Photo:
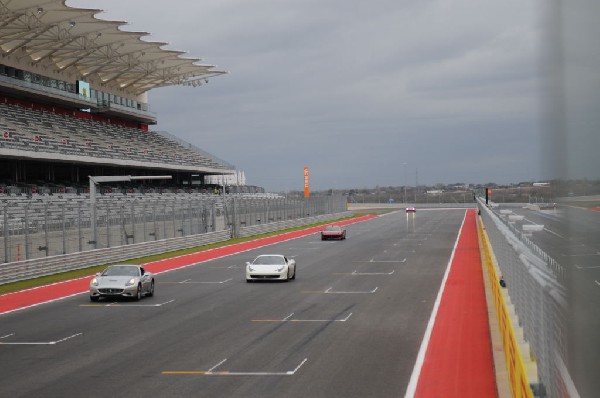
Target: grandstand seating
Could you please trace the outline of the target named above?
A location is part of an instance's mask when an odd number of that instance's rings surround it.
[[[28,152],[46,152],[66,155],[91,157],[98,160],[107,159],[112,162],[116,159],[133,161],[152,164],[182,165],[224,170],[230,170],[229,166],[220,163],[196,151],[155,132],[79,118],[53,112],[30,109],[17,105],[0,102],[0,147],[22,150]]]

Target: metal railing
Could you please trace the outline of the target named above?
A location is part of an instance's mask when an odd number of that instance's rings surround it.
[[[560,264],[549,256],[521,232],[516,229],[502,214],[494,210],[493,206],[486,206],[483,201],[479,201],[479,208],[493,251],[518,317],[519,325],[523,328],[524,336],[531,348],[531,354],[537,362],[539,376],[541,396],[558,397],[578,396],[565,365],[567,343],[565,334],[567,305],[566,292],[561,280],[564,276],[564,271]]]
[[[241,228],[279,222],[345,212],[347,209],[345,197],[337,196],[314,197],[309,199],[265,198],[255,198],[244,196],[233,196],[226,199],[223,203],[223,209],[226,223],[232,230],[232,236],[237,237],[241,236]]]
[[[166,239],[120,246],[46,257],[36,259],[3,264],[0,265],[0,285],[13,282],[79,269],[116,262],[125,261],[145,256],[201,246],[213,243],[228,241],[231,237],[231,229],[225,229],[215,232],[207,232],[183,237]],[[292,220],[269,223],[240,228],[240,237],[252,236],[289,228],[302,226],[338,218],[350,216],[350,212],[329,214]]]
[[[93,206],[83,197],[67,200],[19,200],[0,205],[0,259],[5,263],[78,252],[188,236],[227,229],[232,231],[232,236],[237,237],[242,227],[306,218],[347,211],[344,197],[318,197],[301,200],[277,198],[200,195],[196,197],[159,199],[155,196],[147,200],[139,196],[132,199],[128,197],[113,197],[108,195],[99,198],[98,202]],[[95,222],[91,221],[95,213]]]
[[[294,228],[310,224],[328,221],[333,218],[342,218],[351,216],[352,212],[344,212],[342,213],[334,213],[335,217],[330,214],[317,216],[301,219],[273,222],[266,224],[256,225],[244,227],[241,227],[237,237],[247,237],[286,229],[290,228]]]
[[[179,238],[173,238],[150,242],[140,243],[112,248],[106,248],[42,258],[11,263],[0,265],[0,284],[9,283],[79,269],[137,258],[156,254],[225,241],[230,238],[230,233],[227,229],[222,231],[206,233]]]
[[[143,200],[121,201],[102,200],[95,205],[96,220],[94,232],[92,229],[91,214],[95,214],[87,201],[37,202],[12,202],[0,208],[0,257],[6,263],[97,249],[172,238],[225,229],[215,200],[193,200],[147,201]]]
[[[100,264],[202,245],[213,241],[202,241],[203,237],[217,238],[214,242],[226,240],[232,237],[244,237],[317,222],[347,216],[345,199],[341,197],[325,197],[302,200],[290,200],[282,198],[220,197],[208,196],[204,198],[192,199],[146,200],[136,199],[131,201],[106,198],[96,204],[96,223],[91,223],[92,206],[85,201],[39,202],[35,201],[13,202],[0,207],[0,256],[5,264],[0,264],[0,284]],[[95,225],[95,234],[91,225]]]

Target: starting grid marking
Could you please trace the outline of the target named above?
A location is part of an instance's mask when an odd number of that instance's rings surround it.
[[[221,281],[192,281],[191,279],[187,279],[183,281],[177,282],[160,282],[160,284],[223,284],[233,280],[233,278],[231,278]]]
[[[341,319],[292,319],[293,313],[292,313],[281,320],[269,319],[256,320],[252,320],[252,322],[268,322],[275,323],[296,322],[346,322],[353,315],[350,312],[345,318]]]
[[[382,275],[390,275],[394,274],[395,270],[393,270],[390,272],[381,272],[365,273],[357,272],[359,271],[355,270],[351,273],[333,273],[333,275],[344,275],[363,276]]]
[[[376,286],[373,290],[369,291],[332,291],[332,287],[330,287],[322,293],[327,294],[371,294],[375,293],[378,289]]]
[[[405,258],[401,260],[376,260],[373,258],[372,258],[368,261],[354,261],[352,262],[359,263],[404,263],[408,260]]]
[[[40,342],[8,342],[0,341],[0,345],[55,345],[78,336],[82,335],[84,333],[76,333],[76,334],[69,336],[59,340],[54,341]],[[15,335],[15,333],[12,333],[7,335],[0,337],[0,340],[5,338],[10,337]]]
[[[373,290],[369,291],[331,291],[332,287],[329,287],[327,290],[323,291],[311,291],[307,290],[305,291],[301,291],[302,293],[313,294],[371,294],[375,293],[378,289],[376,286]]]
[[[206,371],[166,371],[160,372],[164,375],[191,375],[214,376],[292,376],[307,362],[308,358],[304,358],[294,369],[290,371],[278,372],[245,372],[223,371],[216,371],[217,368],[227,361],[227,359],[224,359]]]
[[[371,275],[390,275],[394,274],[395,270],[390,271],[392,272],[386,273],[371,273],[357,272],[357,269],[350,274],[351,275],[355,275],[359,276],[366,275],[366,276]]]
[[[175,301],[175,299],[172,299],[172,300],[165,302],[157,304],[122,304],[117,302],[113,302],[105,304],[81,304],[78,306],[83,307],[160,307],[171,303]]]
[[[217,269],[221,270],[232,269],[236,269],[245,268],[245,266],[243,265],[231,265],[226,267],[222,266],[216,266],[206,267],[209,269]]]
[[[395,273],[395,269],[390,272],[358,272],[357,268],[353,272],[349,273],[333,273],[333,275],[341,275],[364,276],[387,275],[391,275]],[[393,264],[404,263],[408,260],[405,258],[401,260],[376,260],[372,258],[368,261],[353,261],[354,263],[369,264],[374,264],[378,263],[387,264]],[[335,291],[330,293],[336,293]]]

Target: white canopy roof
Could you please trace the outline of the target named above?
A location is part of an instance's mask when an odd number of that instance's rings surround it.
[[[186,52],[161,49],[167,43],[142,41],[142,37],[150,34],[146,32],[127,32],[119,29],[128,22],[102,20],[95,17],[103,10],[75,8],[68,6],[64,0],[0,0],[0,53],[4,55],[25,53],[33,63],[50,62],[61,72],[75,72],[84,79],[88,76],[98,77],[102,82],[115,84],[137,95],[156,87],[185,84],[196,86],[200,80],[227,72],[212,70],[215,66],[198,64],[200,59],[184,58],[180,57]]]

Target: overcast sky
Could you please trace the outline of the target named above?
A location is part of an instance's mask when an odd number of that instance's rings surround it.
[[[530,181],[540,179],[540,138],[539,115],[540,82],[538,77],[539,1],[505,0],[179,0],[152,2],[143,0],[69,0],[71,6],[105,9],[100,18],[130,21],[126,29],[151,32],[150,40],[170,42],[169,49],[182,50],[230,74],[215,78],[200,88],[178,86],[153,90],[150,94],[150,108],[158,114],[157,130],[165,130],[233,164],[245,172],[248,184],[263,186],[269,191],[302,190],[304,165],[309,167],[312,190],[405,185],[414,185],[417,173],[419,184]]]

